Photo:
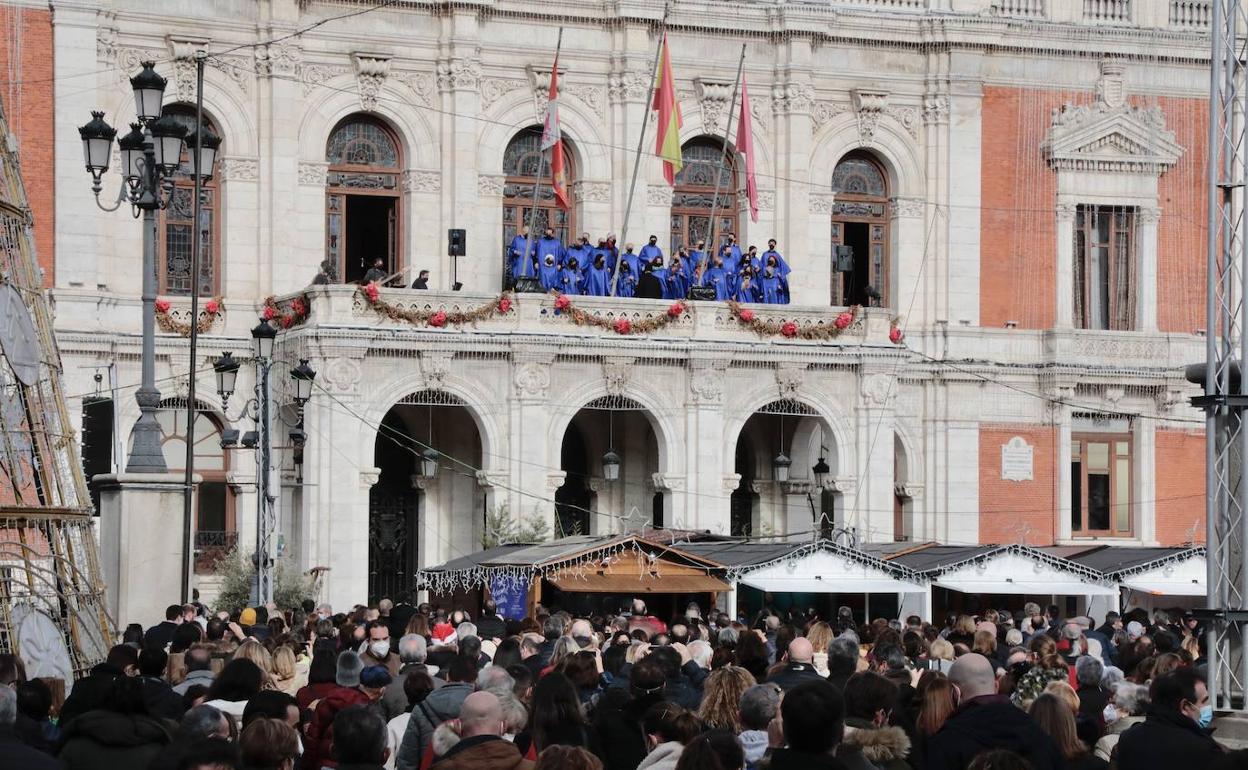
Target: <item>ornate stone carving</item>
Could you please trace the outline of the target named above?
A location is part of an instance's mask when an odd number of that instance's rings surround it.
[[[605,182],[577,181],[573,186],[573,194],[576,200],[585,202],[610,203],[611,193],[610,184]]]
[[[691,362],[690,383],[690,388],[695,402],[704,403],[719,403],[723,399],[724,376],[727,366],[727,361],[712,361],[696,359]]]
[[[1078,207],[1074,204],[1063,203],[1056,206],[1056,218],[1058,222],[1073,222]]]
[[[325,387],[332,393],[351,393],[356,391],[361,379],[361,367],[358,361],[349,357],[338,357],[329,361],[324,367],[323,378]]]
[[[382,87],[389,73],[390,65],[390,56],[386,54],[356,52],[352,54],[361,106],[364,110],[371,111],[376,110]]]
[[[294,45],[275,44],[257,47],[255,53],[255,64],[257,74],[264,77],[272,76],[289,77],[295,76],[300,68],[302,57],[302,52],[300,48]]]
[[[513,382],[518,395],[532,398],[545,399],[550,383],[550,365],[542,362],[525,362],[516,366],[513,378]]]
[[[502,196],[506,178],[501,175],[490,175],[478,174],[478,192],[479,196]]]
[[[850,111],[850,106],[840,102],[821,101],[814,104],[812,110],[812,120],[811,124],[812,134],[816,133],[822,128],[832,121],[837,116]]]
[[[525,86],[524,81],[516,79],[492,78],[483,78],[480,83],[480,101],[482,110],[487,110],[505,95],[515,92]]]
[[[462,90],[477,90],[481,76],[480,66],[475,60],[460,58],[440,60],[437,64],[437,81],[439,90],[443,91]]]
[[[924,96],[923,107],[923,120],[928,123],[941,123],[948,120],[950,107],[948,98],[942,95]]]
[[[832,213],[834,204],[834,197],[833,193],[813,192],[809,194],[809,211],[813,214],[822,214],[829,215]]]
[[[1125,395],[1125,389],[1120,386],[1109,386],[1104,389],[1103,396],[1106,403],[1112,408],[1116,408],[1119,403]]]
[[[868,144],[872,142],[879,119],[886,112],[888,105],[888,93],[880,90],[862,89],[853,89],[852,93],[854,106],[857,117],[860,139],[863,144]]]
[[[405,171],[403,177],[403,187],[406,192],[436,193],[440,191],[440,171],[411,169]]]
[[[324,162],[299,162],[297,169],[298,183],[302,185],[323,187],[327,184],[328,163]]]
[[[907,132],[913,139],[917,139],[919,131],[920,117],[919,111],[912,107],[896,107],[887,109],[886,113],[898,122]]]
[[[601,116],[603,112],[603,93],[601,88],[585,85],[570,85],[565,92],[574,97],[588,106],[595,116]]]
[[[606,392],[613,396],[618,396],[623,394],[632,376],[636,360],[632,358],[622,357],[613,357],[602,360],[603,372]]]
[[[350,69],[344,66],[317,64],[304,64],[300,69],[300,78],[302,82],[302,88],[305,95],[309,94],[318,86],[335,78],[350,74]]]
[[[613,103],[628,100],[634,101],[644,99],[648,96],[650,88],[649,78],[646,72],[633,70],[612,72],[608,78],[608,97]]]
[[[686,481],[685,477],[656,472],[652,474],[652,483],[656,491],[680,491],[684,489]]]
[[[694,81],[695,89],[694,93],[701,109],[703,127],[705,131],[715,133],[719,131],[721,120],[726,122],[729,103],[733,96],[734,83],[730,81],[714,80],[698,77]]]
[[[361,486],[366,490],[368,490],[378,483],[382,469],[376,467],[360,468],[359,477]]]
[[[258,159],[254,158],[234,157],[223,157],[218,162],[217,174],[220,179],[227,181],[254,181],[258,179]]]
[[[177,36],[169,35],[167,39],[174,70],[173,75],[175,97],[178,101],[194,103],[196,96],[196,66],[194,58],[197,51],[205,49],[209,41],[207,38]]]
[[[895,494],[899,497],[912,500],[917,500],[923,498],[924,488],[924,484],[904,482],[894,484]]]
[[[251,82],[255,74],[255,60],[241,56],[214,56],[215,68],[222,72],[231,79],[244,95],[248,93]],[[192,85],[192,94],[194,89]]]
[[[671,206],[673,191],[671,187],[666,185],[648,185],[646,189],[646,197],[648,205],[657,206],[668,208]]]
[[[882,373],[876,373],[866,377],[862,385],[862,396],[864,406],[882,408],[889,406],[895,399],[896,393],[892,385],[892,378]]]
[[[1164,387],[1156,390],[1154,394],[1154,398],[1158,412],[1167,413],[1173,410],[1175,407],[1184,402],[1184,394],[1181,389],[1169,387]]]
[[[738,489],[741,483],[742,475],[738,473],[734,473],[730,474],[726,474],[722,480],[722,488],[725,494],[730,494]]]
[[[802,364],[781,364],[776,368],[775,375],[780,398],[796,398],[804,382],[806,366]]]
[[[508,479],[508,472],[505,470],[486,470],[482,469],[475,472],[475,476],[478,486],[484,489],[489,489],[505,485]]]
[[[1166,129],[1165,117],[1159,106],[1146,107],[1130,106],[1125,97],[1124,65],[1119,61],[1106,60],[1101,62],[1101,76],[1097,87],[1098,101],[1090,105],[1066,105],[1052,112],[1050,130],[1044,146],[1051,167],[1058,170],[1148,174],[1159,175],[1174,165],[1185,150],[1176,142],[1174,133]]]
[[[425,381],[425,387],[430,390],[439,391],[444,390],[446,377],[449,372],[454,353],[443,351],[425,351],[420,353],[419,357],[421,372]]]
[[[890,199],[890,212],[892,216],[903,217],[922,217],[926,206],[925,201],[920,198],[906,198],[898,197]]]
[[[1162,209],[1155,207],[1142,207],[1137,210],[1138,221],[1143,224],[1149,224],[1154,225],[1158,224],[1162,215]]]
[[[557,490],[563,486],[566,476],[566,471],[561,470],[557,471],[551,471],[547,472],[546,485],[547,490],[552,492]]]
[[[434,75],[426,72],[414,72],[405,74],[399,79],[409,87],[416,95],[420,103],[426,106],[431,105],[434,88]]]
[[[779,114],[794,113],[805,113],[809,112],[814,101],[814,89],[809,83],[799,82],[790,82],[773,86],[772,93],[773,111]]]

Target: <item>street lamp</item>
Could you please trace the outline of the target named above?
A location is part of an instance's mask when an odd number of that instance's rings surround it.
[[[824,457],[820,456],[816,464],[812,466],[812,470],[817,488],[822,489],[825,485],[827,478],[830,473],[830,468]]]
[[[101,189],[101,180],[103,173],[107,171],[110,161],[112,140],[116,135],[116,130],[104,121],[104,111],[92,111],[92,120],[78,129],[83,142],[84,158],[87,170],[93,177],[93,184],[96,189]]]
[[[603,475],[606,481],[614,481],[618,480],[620,471],[621,459],[619,455],[609,448],[602,458]]]
[[[215,361],[213,366],[217,384],[217,389],[223,405],[227,402],[234,391],[240,364],[238,360],[233,357],[231,352],[227,351]]]
[[[191,151],[191,173],[199,174],[205,182],[212,177],[215,159],[221,143],[221,139],[205,125],[201,125],[199,130],[190,132],[185,139],[187,148]],[[194,153],[198,146],[198,156]],[[199,169],[206,169],[201,173]]]
[[[253,339],[253,354],[256,359],[266,361],[272,358],[277,332],[267,321],[262,320],[250,331]]]
[[[295,385],[295,400],[301,408],[310,398],[316,373],[308,364],[308,359],[301,359],[299,366],[292,369],[290,375]]]
[[[791,459],[781,451],[772,461],[774,480],[782,483],[788,481],[790,467],[792,463]]]
[[[130,79],[136,106],[136,114],[141,122],[146,123],[154,120],[160,116],[162,111],[163,94],[167,84],[167,80],[154,71],[154,61],[141,62],[142,69],[140,73]]]

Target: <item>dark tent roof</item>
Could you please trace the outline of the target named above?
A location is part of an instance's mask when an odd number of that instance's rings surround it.
[[[1108,575],[1137,570],[1159,562],[1180,558],[1203,556],[1206,550],[1202,547],[1137,547],[1109,546],[1070,557],[1074,561]]]
[[[531,547],[530,544],[506,544],[452,559],[431,569],[439,571],[456,571],[476,568],[495,558],[504,558],[508,553]]]
[[[757,543],[739,542],[702,542],[680,544],[679,549],[730,568],[739,567],[768,562],[781,558],[804,544],[792,543]]]
[[[920,573],[939,570],[947,566],[959,563],[998,549],[996,545],[968,546],[932,545],[927,547],[899,554],[889,560],[903,565]]]

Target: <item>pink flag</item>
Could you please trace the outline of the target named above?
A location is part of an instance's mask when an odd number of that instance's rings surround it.
[[[749,203],[751,218],[753,222],[758,222],[758,195],[755,175],[754,154],[752,138],[750,105],[744,72],[742,73],[741,92],[741,110],[737,136],[737,149],[740,155],[744,158],[746,175],[746,190]]]

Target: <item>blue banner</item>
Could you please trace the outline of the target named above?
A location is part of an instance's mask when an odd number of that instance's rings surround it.
[[[529,580],[510,576],[498,576],[490,580],[490,595],[497,606],[497,612],[499,616],[508,619],[518,620],[525,617],[529,584]]]

